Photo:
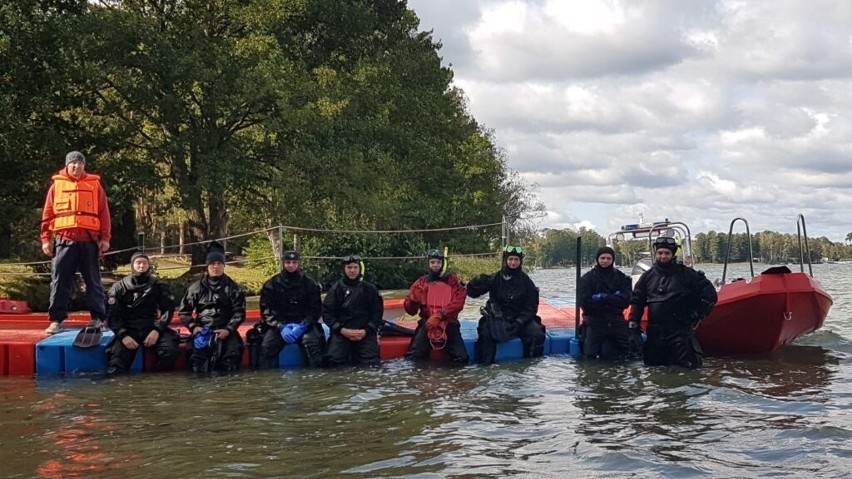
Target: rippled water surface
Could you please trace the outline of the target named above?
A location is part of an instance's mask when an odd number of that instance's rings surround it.
[[[49,381],[0,377],[0,477],[142,477],[150,479],[184,477],[567,477],[825,477],[847,477],[852,469],[852,325],[852,265],[818,265],[814,274],[834,297],[835,304],[823,329],[770,356],[751,358],[709,358],[701,371],[644,367],[641,363],[601,364],[556,357],[484,367],[472,366],[463,368],[415,367],[403,361],[385,362],[380,369],[363,369],[244,372],[229,376],[198,378],[179,373],[142,375],[112,379],[79,378]],[[545,296],[572,297],[574,271],[546,270],[532,274]],[[709,278],[720,277],[721,268],[707,266]]]

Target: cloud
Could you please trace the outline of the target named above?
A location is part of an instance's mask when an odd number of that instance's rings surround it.
[[[852,228],[843,212],[852,208],[852,4],[823,1],[742,2],[737,0],[708,2],[587,0],[473,0],[462,2],[410,0],[409,4],[443,43],[444,64],[452,63],[457,85],[465,91],[472,114],[495,133],[495,138],[507,153],[508,165],[538,187],[537,193],[549,211],[541,226],[593,224],[604,234],[643,215],[649,221],[661,216],[686,221],[696,231],[725,230],[733,217],[746,216],[754,227],[795,233],[795,215],[805,213],[811,235],[842,241]]]

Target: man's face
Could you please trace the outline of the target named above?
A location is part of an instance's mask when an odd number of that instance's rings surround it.
[[[289,273],[293,273],[299,270],[300,268],[300,260],[286,259],[284,261],[284,269]]]
[[[511,255],[506,258],[506,263],[509,269],[517,269],[521,264],[521,259],[517,256]]]
[[[219,261],[215,261],[207,265],[207,272],[210,277],[219,277],[223,275],[225,268],[225,264]]]
[[[656,261],[663,264],[671,262],[673,257],[673,253],[669,249],[663,248],[658,248],[655,253]]]
[[[66,166],[66,170],[69,175],[74,178],[81,178],[85,173],[85,164],[80,161],[72,161]]]
[[[360,267],[358,263],[349,263],[345,265],[345,274],[349,279],[353,280],[357,278],[360,274]]]
[[[429,261],[429,267],[430,271],[437,273],[440,272],[443,266],[443,260],[439,258],[430,258]]]
[[[137,273],[142,274],[146,273],[149,269],[150,266],[148,258],[140,257],[134,260],[132,266],[133,271]]]
[[[606,268],[612,265],[613,261],[613,256],[607,253],[603,253],[605,254],[601,254],[598,258],[598,263],[602,268]]]

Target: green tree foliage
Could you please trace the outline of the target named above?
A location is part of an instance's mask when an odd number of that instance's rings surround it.
[[[577,232],[570,229],[546,229],[533,241],[529,255],[532,263],[540,267],[553,267],[575,265],[577,254],[577,238],[581,237],[581,245],[580,258],[583,265],[595,264],[595,255],[598,249],[605,244],[604,238],[592,230],[581,227]]]
[[[799,263],[800,258],[813,263],[825,260],[835,261],[852,259],[852,246],[833,242],[826,237],[810,238],[807,245],[810,255],[806,254],[804,239],[800,245],[797,235],[766,231],[752,235],[752,251],[754,261],[767,264]],[[544,230],[533,244],[532,256],[537,266],[546,267],[573,265],[576,252],[576,239],[579,234],[583,237],[582,261],[584,265],[594,263],[594,253],[599,246],[604,244],[604,238],[591,231],[581,229],[579,233],[568,229],[561,230],[550,229]],[[727,234],[712,231],[697,233],[692,240],[693,253],[697,263],[721,263],[725,261],[729,238]],[[621,266],[631,266],[644,256],[650,255],[651,248],[647,240],[616,241],[617,263]],[[737,233],[730,236],[731,246],[729,263],[748,262],[748,235],[744,233]]]
[[[120,231],[132,238],[135,229],[165,244],[188,243],[281,224],[332,229],[418,229],[500,222],[504,215],[518,224],[542,209],[524,182],[508,168],[491,135],[469,116],[462,92],[451,87],[452,71],[441,66],[437,44],[402,0],[126,0],[41,2],[23,0],[0,6],[0,72],[3,107],[13,113],[1,119],[0,151],[15,159],[15,182],[4,178],[3,198],[7,203],[31,205],[14,210],[12,229],[30,234],[49,175],[69,148],[84,150],[105,181]],[[401,248],[447,245],[459,253],[491,250],[499,239],[499,229],[445,234],[440,239],[426,236],[386,245],[385,256]],[[337,240],[326,243],[304,243],[320,252],[342,247]],[[270,229],[268,241],[276,255],[282,247]],[[248,239],[230,242],[229,249],[240,249]],[[194,263],[201,261],[203,251],[196,249]]]
[[[40,208],[49,184],[49,175],[61,168],[65,152],[82,137],[71,118],[60,113],[74,106],[75,98],[63,93],[71,68],[66,60],[57,54],[70,36],[74,17],[85,9],[86,1],[44,2],[21,0],[0,3],[0,111],[0,154],[5,161],[5,172],[0,177],[0,200],[4,206],[4,221],[0,221],[0,257],[19,257],[39,251],[37,236],[40,218]]]

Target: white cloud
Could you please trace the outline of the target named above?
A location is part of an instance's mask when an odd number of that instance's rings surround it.
[[[852,228],[845,215],[852,205],[852,3],[822,0],[759,2],[724,0],[710,2],[598,0],[409,0],[409,4],[443,43],[444,64],[453,64],[457,83],[469,97],[471,113],[484,125],[494,129],[497,141],[507,151],[509,166],[540,186],[538,193],[548,210],[543,227],[595,226],[603,234],[644,214],[649,221],[663,216],[684,221],[697,230],[725,230],[733,216],[746,216],[753,228],[794,232],[796,214],[805,213],[811,234],[841,241]]]

